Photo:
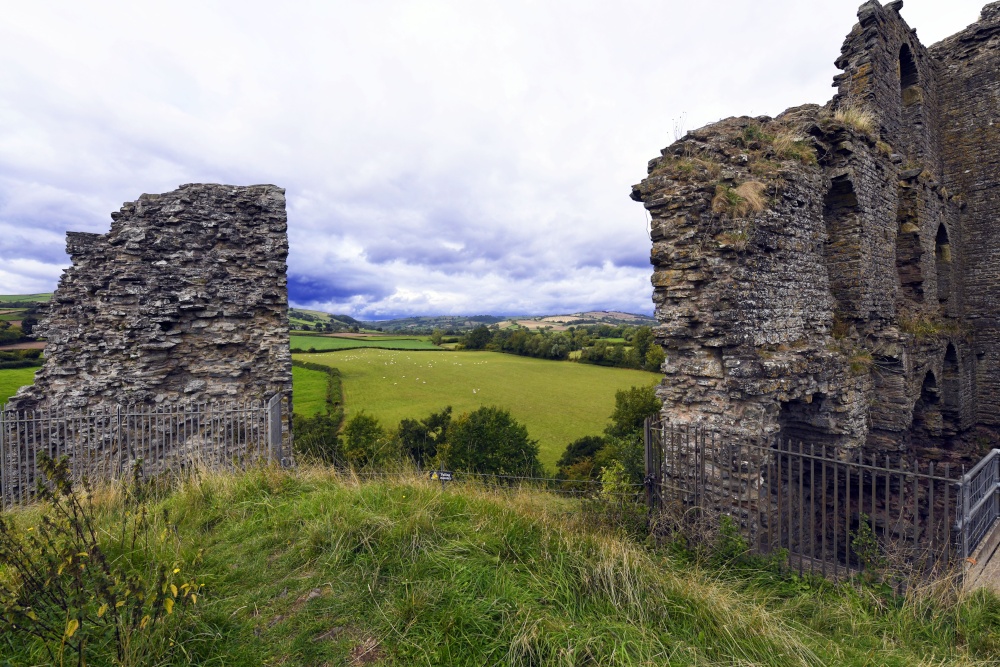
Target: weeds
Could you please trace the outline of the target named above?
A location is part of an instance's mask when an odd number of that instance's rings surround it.
[[[38,498],[45,507],[37,524],[23,528],[10,518],[0,517],[0,630],[28,644],[35,642],[53,664],[88,664],[90,656],[111,651],[119,665],[145,665],[166,653],[173,642],[170,635],[185,607],[196,603],[200,585],[186,574],[166,514],[160,522],[151,517],[145,502],[147,487],[137,472],[131,484],[121,490],[118,522],[111,530],[99,531],[91,487],[84,481],[82,491],[73,484],[67,459],[54,460],[43,453],[39,455],[39,467],[46,479],[38,484]]]
[[[870,137],[874,137],[877,129],[877,123],[874,113],[869,109],[856,102],[848,102],[836,110],[833,115],[834,119],[859,132]]]
[[[766,207],[767,201],[763,194],[766,189],[766,185],[758,181],[747,181],[735,187],[721,183],[717,184],[715,194],[711,205],[714,213],[722,215],[728,215],[733,218],[741,218],[753,213],[761,213]]]

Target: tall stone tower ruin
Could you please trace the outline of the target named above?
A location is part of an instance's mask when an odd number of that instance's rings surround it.
[[[653,278],[658,340],[666,350],[665,378],[658,390],[665,420],[677,424],[699,423],[731,435],[785,437],[855,451],[915,455],[927,460],[971,460],[996,443],[1000,425],[1000,2],[986,5],[977,24],[928,48],[922,45],[900,14],[902,0],[883,6],[873,0],[864,4],[837,60],[836,94],[827,105],[791,108],[775,118],[730,118],[689,133],[648,163],[648,175],[631,193],[651,213]]]
[[[67,233],[67,249],[73,265],[66,270],[37,331],[47,338],[44,366],[36,373],[35,384],[21,389],[7,406],[18,411],[42,408],[88,408],[129,403],[163,405],[221,400],[264,400],[281,391],[284,396],[286,414],[290,414],[292,382],[288,324],[286,263],[288,248],[284,190],[272,185],[238,186],[191,183],[161,196],[145,194],[113,215],[109,234]]]

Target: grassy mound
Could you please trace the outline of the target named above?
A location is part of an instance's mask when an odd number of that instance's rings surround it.
[[[408,473],[364,482],[323,469],[304,468],[292,473],[264,469],[240,475],[206,475],[157,500],[151,516],[168,515],[180,543],[180,556],[204,588],[159,664],[259,665],[665,665],[877,665],[990,664],[1000,656],[1000,601],[984,593],[945,603],[925,596],[907,601],[746,567],[706,569],[685,558],[650,549],[594,528],[575,502],[528,490],[497,491],[473,486],[441,487]],[[12,664],[37,664],[43,655],[35,644],[0,635],[0,654]],[[120,520],[113,494],[105,494],[98,523],[109,532]],[[37,509],[15,513],[20,523],[38,522]],[[106,657],[93,656],[90,665],[110,664]]]

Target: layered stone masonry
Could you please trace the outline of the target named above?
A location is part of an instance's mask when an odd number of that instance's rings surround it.
[[[67,233],[67,249],[73,265],[65,271],[38,332],[47,338],[44,366],[37,372],[33,386],[22,388],[8,405],[17,410],[34,410],[46,407],[86,408],[111,404],[144,404],[195,403],[220,400],[265,400],[279,391],[284,393],[286,414],[290,414],[292,381],[287,306],[286,262],[288,249],[284,190],[272,185],[238,186],[190,183],[164,195],[145,194],[113,214],[109,234]]]
[[[1000,421],[1000,232],[996,225],[1000,190],[1000,2],[986,6],[978,23],[928,50],[900,16],[901,0],[882,6],[874,1],[863,4],[838,60],[837,93],[825,107],[810,105],[790,109],[776,118],[731,118],[689,133],[648,164],[648,175],[632,192],[652,215],[652,265],[658,339],[668,355],[659,392],[665,420],[678,424],[698,423],[739,437],[784,437],[831,446],[850,457],[859,450],[953,463],[974,461],[995,442]]]

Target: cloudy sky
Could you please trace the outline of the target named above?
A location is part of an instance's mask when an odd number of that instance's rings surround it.
[[[840,46],[855,21],[859,0],[594,1],[590,0],[318,1],[20,2],[6,1],[0,32],[0,294],[52,291],[68,259],[64,252],[65,231],[107,232],[110,212],[144,192],[166,192],[186,182],[275,183],[287,189],[290,239],[289,282],[291,303],[371,319],[417,314],[534,314],[599,309],[651,313],[646,212],[629,198],[630,186],[644,176],[646,162],[679,133],[730,115],[775,115],[790,105],[827,102]],[[907,0],[902,14],[927,45],[974,23],[985,0]]]

